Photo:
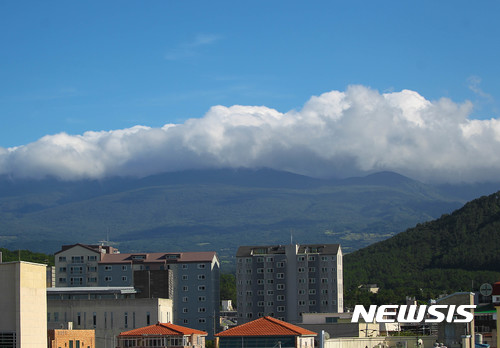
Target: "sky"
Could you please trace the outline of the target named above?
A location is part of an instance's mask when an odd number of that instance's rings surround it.
[[[50,175],[66,180],[124,175],[143,176],[174,170],[229,167],[266,167],[319,177],[342,177],[389,170],[427,182],[472,182],[497,180],[500,172],[500,29],[498,22],[500,3],[496,1],[233,1],[124,1],[0,1],[0,176],[41,178]]]

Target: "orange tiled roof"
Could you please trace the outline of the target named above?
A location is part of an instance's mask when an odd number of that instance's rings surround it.
[[[300,336],[305,335],[309,336],[312,335],[316,336],[318,333],[313,332],[280,320],[267,316],[235,327],[214,335],[219,337],[242,336]]]
[[[120,333],[119,337],[120,336],[131,336],[154,335],[179,336],[189,335],[196,334],[203,335],[207,335],[207,332],[202,331],[168,323],[157,323],[157,324]]]

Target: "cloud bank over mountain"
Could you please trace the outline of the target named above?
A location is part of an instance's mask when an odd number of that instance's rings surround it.
[[[46,136],[33,143],[13,148],[0,148],[0,174],[16,178],[38,178],[53,176],[66,180],[115,176],[145,176],[162,172],[190,169],[233,167],[259,168],[266,167],[318,177],[345,177],[386,170],[393,171],[428,182],[467,182],[497,180],[500,172],[500,119],[476,120],[470,118],[473,106],[470,102],[459,104],[445,98],[435,101],[428,101],[416,92],[408,90],[383,94],[363,86],[350,86],[345,92],[333,91],[310,98],[301,110],[294,110],[284,113],[262,106],[213,106],[202,118],[190,119],[182,124],[168,124],[160,128],[137,126],[128,129],[96,132],[90,131],[80,135],[59,134]]]

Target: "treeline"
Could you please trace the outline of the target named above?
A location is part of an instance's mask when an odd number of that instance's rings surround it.
[[[401,303],[408,295],[420,300],[435,298],[440,294],[458,291],[477,291],[482,283],[493,283],[500,280],[500,192],[491,195],[469,202],[462,208],[449,215],[445,215],[434,221],[418,225],[385,241],[380,242],[346,255],[344,261],[345,306],[351,307],[355,304],[376,304]],[[370,294],[357,288],[362,284],[377,284],[380,289],[379,294]]]
[[[4,248],[0,248],[0,252],[2,252],[2,256],[3,262],[20,261],[26,261],[30,262],[46,264],[50,266],[54,266],[54,255],[50,255],[42,253],[33,252],[28,250],[18,250],[12,251]]]

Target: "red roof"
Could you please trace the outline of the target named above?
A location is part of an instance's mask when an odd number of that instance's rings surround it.
[[[207,332],[189,328],[176,325],[169,323],[157,323],[157,324],[120,333],[119,337],[120,336],[132,336],[153,335],[176,336],[193,335],[191,334],[207,335]]]
[[[316,333],[280,320],[267,316],[238,326],[219,333],[215,335],[220,337],[243,336],[303,336],[318,335]]]

